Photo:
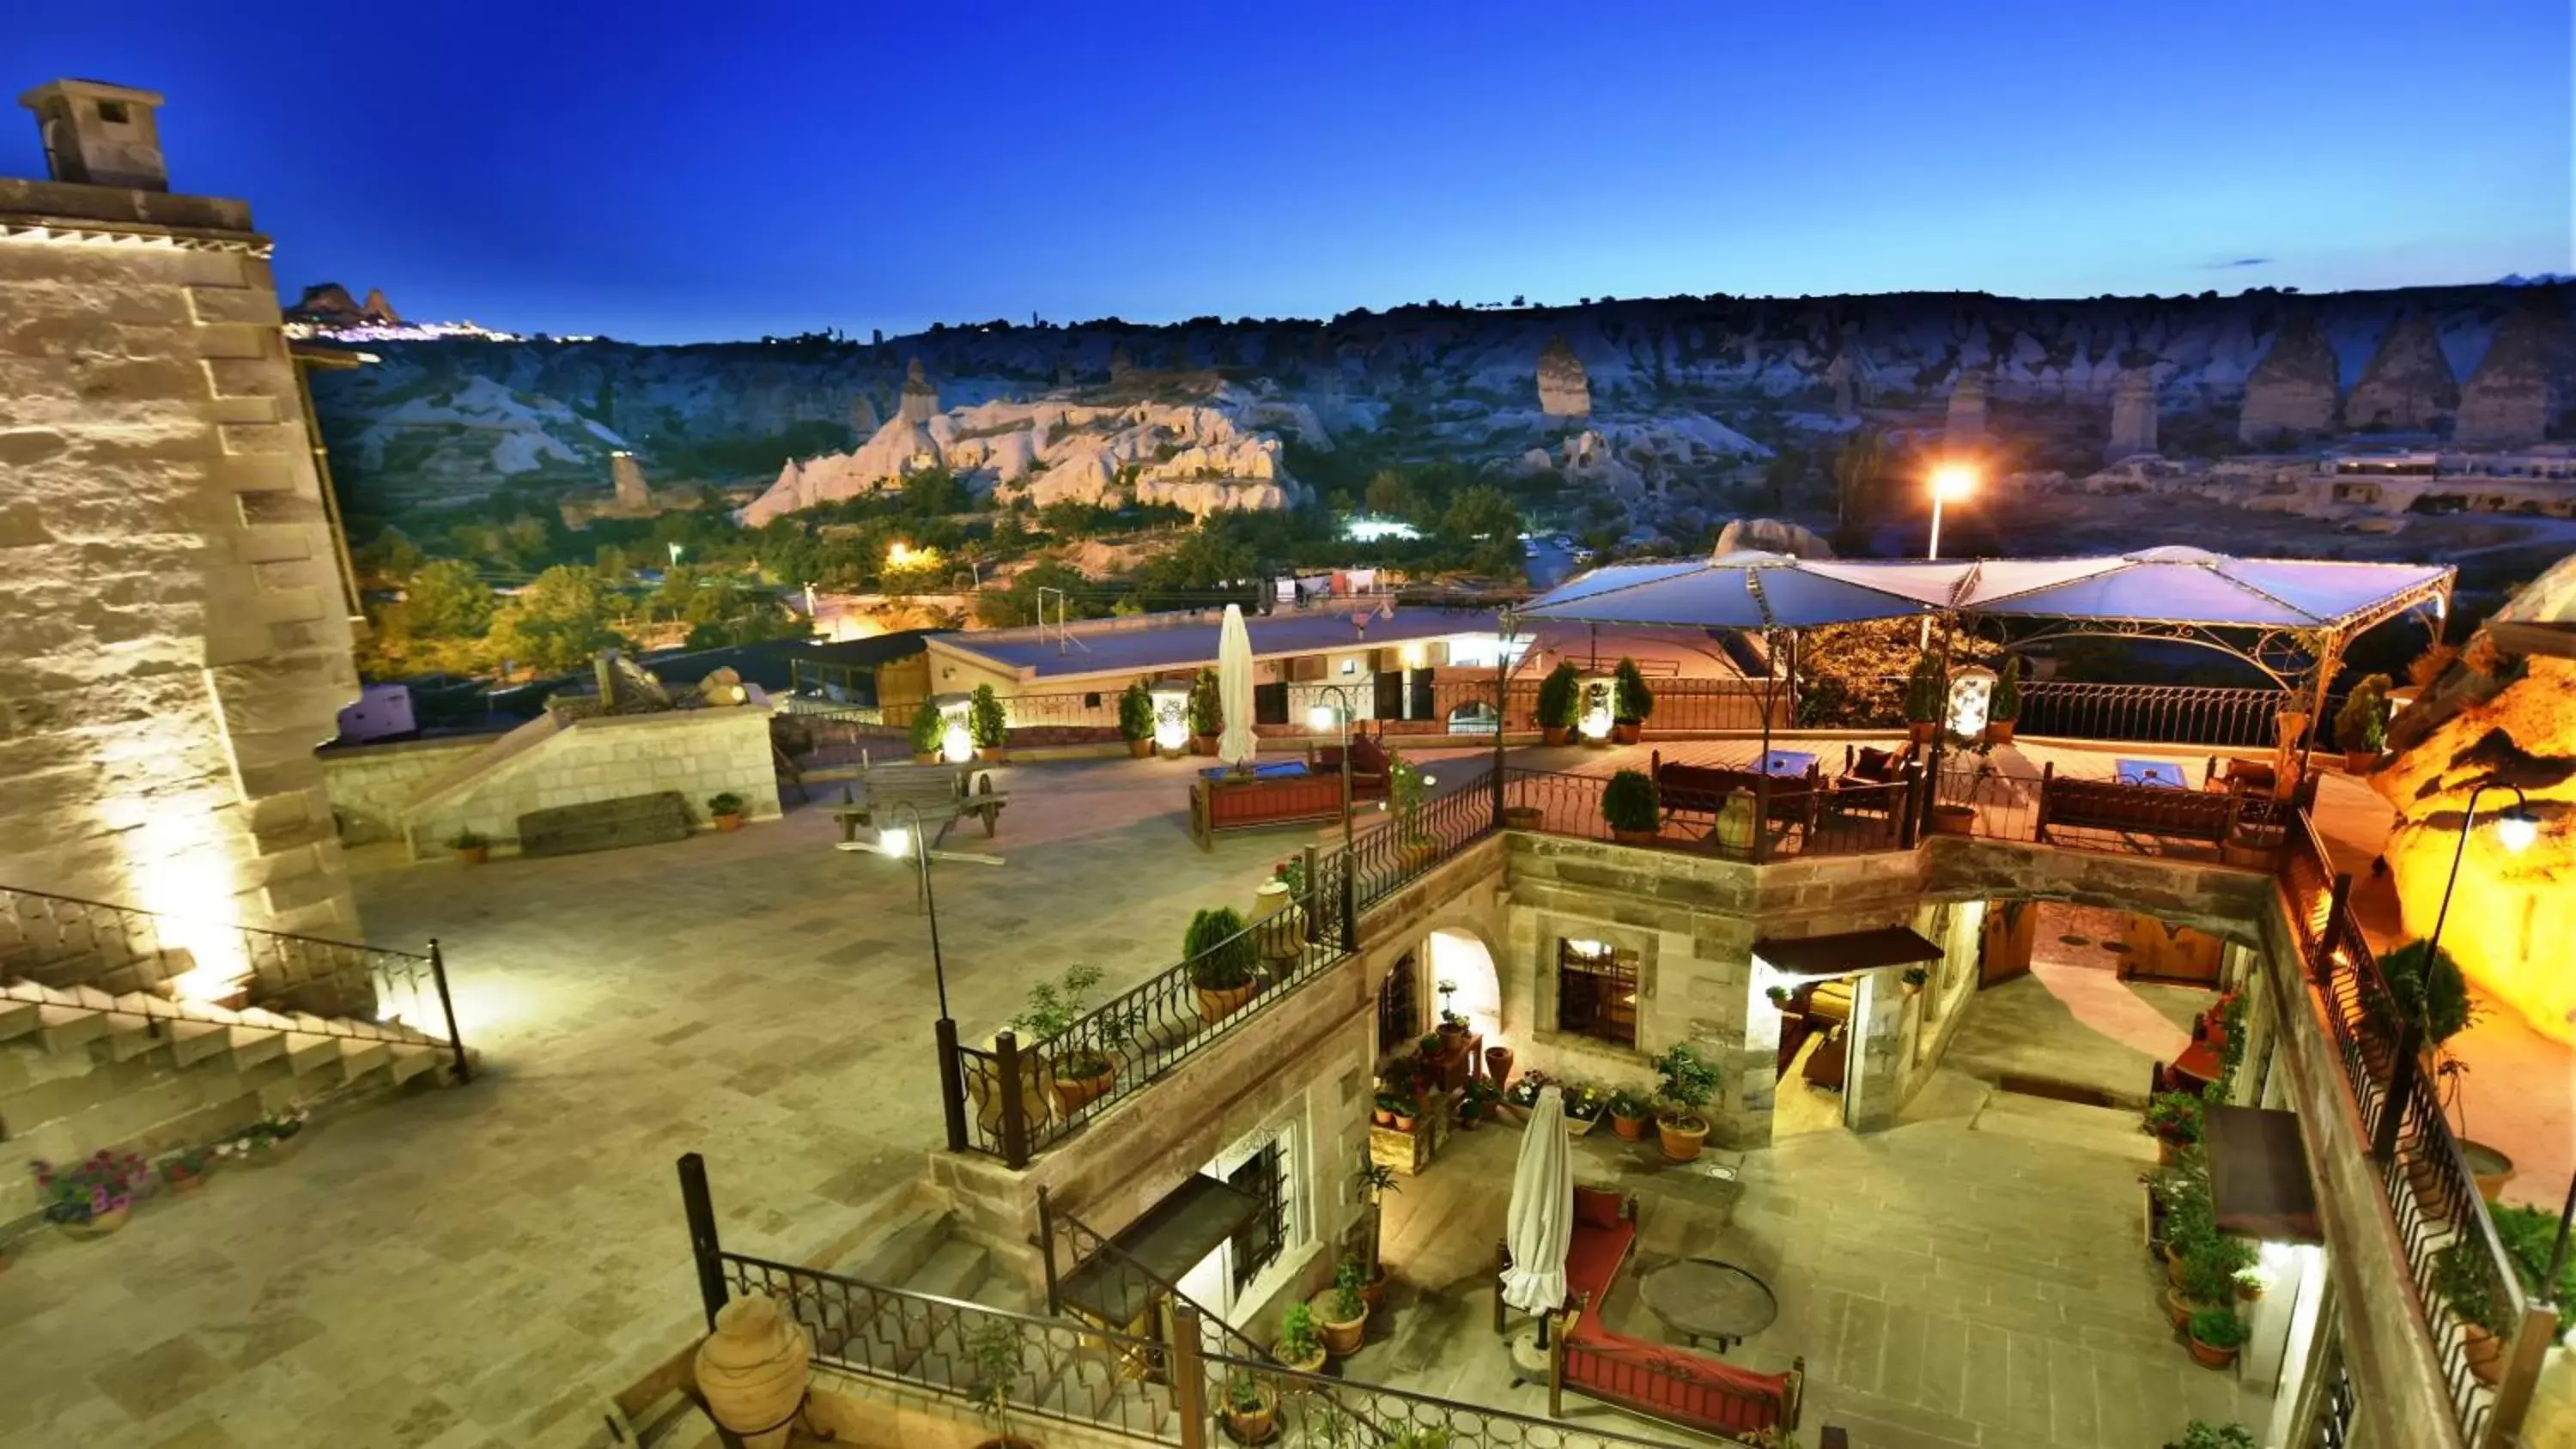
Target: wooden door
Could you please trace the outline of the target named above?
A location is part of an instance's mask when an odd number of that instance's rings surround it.
[[[2224,967],[2224,942],[2221,938],[2137,913],[2124,915],[2124,938],[2130,949],[2121,956],[2118,977],[2184,985],[2217,987]]]
[[[1990,902],[1980,934],[1978,984],[1980,989],[2024,975],[2030,971],[2040,913],[2038,903],[2024,900]]]
[[[1404,671],[1398,670],[1377,673],[1374,678],[1374,718],[1381,720],[1397,720],[1405,717]]]

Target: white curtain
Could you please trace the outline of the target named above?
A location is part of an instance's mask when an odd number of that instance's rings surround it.
[[[1560,1089],[1550,1085],[1539,1092],[1525,1130],[1513,1182],[1506,1230],[1512,1266],[1501,1275],[1503,1302],[1527,1313],[1551,1312],[1561,1306],[1566,1295],[1565,1262],[1572,1226],[1572,1180]]]

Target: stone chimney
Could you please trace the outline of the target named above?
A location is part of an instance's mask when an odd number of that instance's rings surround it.
[[[52,181],[158,192],[169,191],[167,172],[158,140],[155,110],[165,102],[161,94],[86,80],[66,79],[42,85],[20,96],[20,103],[36,113]]]

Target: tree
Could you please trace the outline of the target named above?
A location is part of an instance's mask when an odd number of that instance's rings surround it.
[[[1364,508],[1369,514],[1397,518],[1411,518],[1420,505],[1403,475],[1395,470],[1381,470],[1370,479],[1364,494]]]
[[[1798,450],[1783,448],[1764,467],[1764,481],[1771,511],[1778,513],[1786,509],[1789,492],[1804,478],[1807,460]]]
[[[1885,467],[1885,449],[1882,435],[1875,428],[1864,428],[1852,434],[1835,454],[1833,469],[1837,529],[1846,529],[1865,514]]]
[[[425,554],[406,536],[390,525],[380,530],[374,541],[356,550],[352,560],[354,567],[365,578],[399,583],[416,572],[425,561]]]
[[[1014,577],[1005,589],[985,591],[976,598],[975,609],[978,620],[990,628],[1014,627],[1037,622],[1039,593],[1042,588],[1066,591],[1069,617],[1095,617],[1100,611],[1080,594],[1090,586],[1080,571],[1062,563],[1050,560],[1037,563]]]
[[[1482,575],[1513,576],[1523,572],[1523,555],[1519,540],[1522,524],[1517,508],[1506,494],[1494,486],[1479,484],[1458,491],[1439,525],[1445,542],[1467,554],[1470,569]]]
[[[944,468],[930,468],[908,475],[902,482],[901,493],[904,512],[919,517],[940,516],[965,511],[973,507],[971,497],[950,471]]]
[[[497,613],[490,635],[492,650],[501,657],[538,670],[576,669],[600,650],[622,642],[608,622],[612,598],[592,568],[564,564],[546,570]]]
[[[405,594],[403,614],[410,633],[418,636],[446,639],[480,638],[487,632],[494,614],[494,598],[472,563],[458,559],[442,559],[424,565],[411,575]]]

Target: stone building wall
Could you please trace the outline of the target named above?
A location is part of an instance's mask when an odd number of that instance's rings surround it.
[[[267,256],[242,202],[46,181],[0,179],[0,641],[0,815],[20,824],[0,846],[0,883],[340,938],[359,934],[314,745],[334,735],[336,711],[359,695],[334,550]]]
[[[404,838],[400,823],[404,810],[423,785],[489,745],[484,738],[414,740],[325,750],[318,754],[342,845],[358,845]]]
[[[708,798],[723,791],[742,796],[748,820],[773,820],[781,814],[766,709],[748,705],[581,719],[526,748],[509,752],[490,769],[474,771],[410,802],[401,815],[404,834],[415,858],[445,852],[444,841],[468,828],[490,839],[497,854],[516,851],[519,816],[537,810],[674,790],[686,797],[693,820],[706,821]],[[507,751],[506,743],[484,747],[491,752]]]

